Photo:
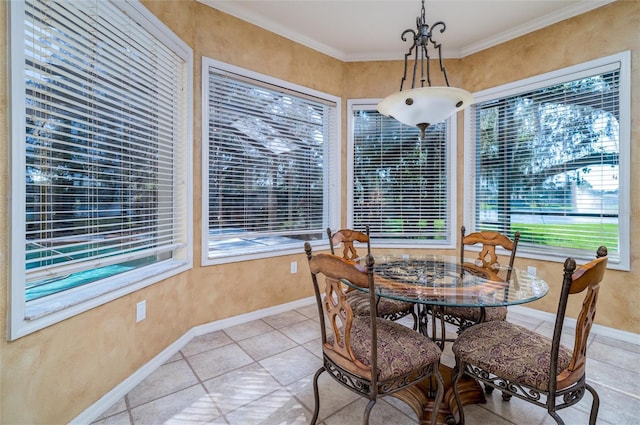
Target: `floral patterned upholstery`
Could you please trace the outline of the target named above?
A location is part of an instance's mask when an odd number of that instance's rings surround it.
[[[444,308],[444,314],[451,315],[474,322],[480,322],[481,309],[476,307],[456,307],[448,306]],[[506,320],[507,312],[507,307],[489,307],[485,309],[485,314],[484,321],[502,321]]]
[[[504,321],[492,321],[478,324],[467,329],[461,333],[452,346],[453,353],[463,361],[477,366],[493,374],[497,375],[514,383],[524,384],[542,391],[548,391],[550,358],[552,340],[544,336],[520,326]],[[568,368],[571,358],[571,351],[565,347],[561,345],[558,357],[558,372]],[[505,340],[510,343],[504,345]]]
[[[413,304],[409,302],[405,302],[387,298],[379,298],[377,304],[378,316],[384,317],[412,310],[413,308]],[[361,291],[354,290],[347,293],[347,300],[353,311],[355,316],[366,316],[370,314],[369,309],[369,294]]]
[[[430,339],[398,323],[378,318],[377,320],[378,348],[377,352],[379,377],[380,381],[399,377],[438,361],[441,354],[439,347]],[[370,318],[365,316],[359,316],[354,318],[353,326],[351,330],[351,345],[355,356],[366,366],[370,366],[371,350],[371,341]]]
[[[318,381],[321,374],[326,372],[343,386],[369,399],[363,414],[363,423],[368,425],[371,412],[378,398],[398,393],[398,397],[406,402],[421,419],[421,424],[426,420],[424,402],[415,398],[415,391],[422,392],[415,384],[425,379],[434,385],[430,387],[429,397],[432,401],[431,425],[437,425],[438,411],[444,395],[444,382],[439,369],[441,350],[435,342],[414,330],[379,316],[375,297],[374,258],[369,252],[366,257],[366,266],[365,270],[352,261],[332,254],[312,254],[311,243],[305,242],[304,246],[309,265],[320,322],[323,357],[323,364],[313,376],[314,408],[310,423],[316,425],[319,414],[320,404]],[[369,294],[355,295],[354,302],[362,307],[363,300],[367,301],[369,315],[355,315],[342,283],[345,279],[360,288],[368,288]],[[324,287],[321,294],[319,278],[323,279]],[[413,394],[410,399],[405,400],[406,394]]]

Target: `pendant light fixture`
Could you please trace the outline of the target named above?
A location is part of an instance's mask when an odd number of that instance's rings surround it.
[[[416,126],[420,129],[420,137],[423,138],[426,130],[430,125],[439,123],[458,111],[464,109],[472,103],[474,97],[466,90],[449,86],[449,82],[442,58],[441,45],[434,40],[432,36],[434,30],[440,27],[440,34],[446,30],[445,22],[439,21],[430,26],[426,24],[425,11],[425,2],[422,0],[421,16],[416,18],[417,30],[407,29],[401,35],[402,41],[407,41],[407,34],[413,34],[413,44],[405,55],[404,70],[404,75],[401,81],[400,91],[392,94],[380,101],[377,107],[379,112],[395,119],[407,125]],[[429,49],[437,50],[440,70],[443,74],[446,86],[432,86],[430,71],[431,67]],[[408,61],[412,55],[414,63],[411,78],[411,89],[403,90],[409,68]]]

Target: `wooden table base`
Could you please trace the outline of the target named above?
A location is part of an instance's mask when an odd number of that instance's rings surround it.
[[[436,387],[431,381],[432,380],[428,378],[414,385],[392,395],[400,399],[409,405],[416,413],[420,421],[420,425],[430,425],[434,402],[432,397]],[[457,414],[458,409],[453,391],[451,387],[451,374],[452,370],[447,366],[441,364],[440,369],[444,382],[445,388],[445,393],[442,402],[439,406],[437,424],[443,424],[452,425],[456,423]],[[486,403],[486,399],[482,388],[476,380],[463,375],[458,385],[463,406],[469,404]]]

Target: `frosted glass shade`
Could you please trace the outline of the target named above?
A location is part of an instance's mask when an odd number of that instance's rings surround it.
[[[449,87],[420,87],[401,91],[388,96],[378,103],[377,108],[380,113],[387,115],[405,124],[412,126],[417,126],[423,129],[431,125],[443,121],[454,113],[469,106],[473,100],[473,96],[467,91],[459,88]]]

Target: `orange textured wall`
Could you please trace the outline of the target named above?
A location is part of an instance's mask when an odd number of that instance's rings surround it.
[[[606,6],[476,54],[464,59],[464,80],[467,88],[476,91],[584,62],[627,50],[632,51],[631,92],[631,182],[640,181],[640,121],[636,120],[640,106],[640,35],[640,1],[617,1]],[[640,280],[639,259],[638,254],[640,247],[637,239],[631,237],[631,272],[608,270],[600,291],[596,323],[602,325],[636,333],[640,332],[640,286],[636,284]],[[551,284],[549,295],[529,306],[551,312],[555,311],[560,290],[562,263],[534,262],[540,275]],[[631,183],[631,211],[620,211],[631,216],[631,235],[640,232],[640,194],[636,185]],[[568,316],[576,317],[580,305],[570,304]]]
[[[194,326],[309,297],[313,294],[305,269],[306,258],[301,254],[285,257],[206,267],[200,267],[201,185],[201,59],[203,55],[335,95],[340,97],[343,87],[343,68],[339,61],[196,2],[178,1],[143,1],[144,5],[194,49],[194,158],[193,162],[194,196],[194,267],[191,271],[151,286],[12,342],[0,340],[0,423],[50,424],[67,423],[124,380]],[[8,146],[3,137],[0,152],[0,186],[3,201],[0,205],[0,236],[4,249],[0,250],[0,264],[3,271],[0,295],[0,324],[6,329],[7,248],[8,244]],[[6,75],[0,72],[0,132],[8,135]],[[0,49],[6,52],[6,2],[0,2]],[[142,300],[147,300],[147,318],[139,323],[135,323],[135,304]],[[290,274],[290,263],[296,259],[301,266],[298,274]],[[1,68],[6,70],[6,55],[0,61]]]

